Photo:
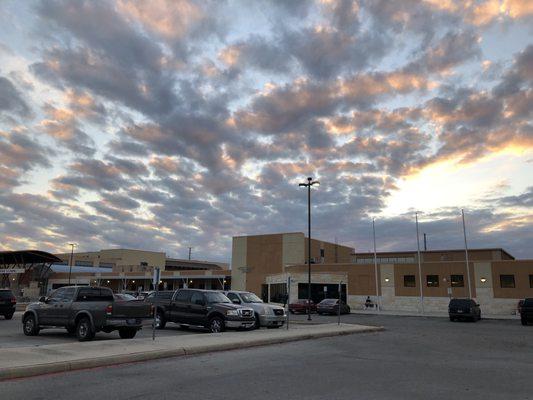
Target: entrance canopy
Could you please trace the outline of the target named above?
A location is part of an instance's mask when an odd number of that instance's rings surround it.
[[[0,269],[21,268],[27,268],[33,265],[46,264],[50,263],[61,262],[62,260],[50,253],[37,250],[24,250],[20,251],[0,251]]]

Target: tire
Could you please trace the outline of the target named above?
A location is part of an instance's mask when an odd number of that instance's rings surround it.
[[[35,336],[39,334],[39,328],[36,322],[35,316],[32,314],[30,314],[25,317],[24,316],[23,327],[23,331],[26,336]]]
[[[256,312],[255,317],[255,323],[253,328],[256,329],[260,329],[261,325],[260,324],[260,319],[258,314]]]
[[[224,331],[224,321],[221,317],[215,316],[216,317],[212,317],[209,321],[208,328],[211,333],[219,333]]]
[[[120,328],[119,330],[119,334],[122,339],[131,339],[135,337],[137,332],[137,329],[127,328]]]
[[[522,317],[521,319],[521,323],[523,326],[527,326],[528,323],[526,318]]]
[[[76,333],[76,327],[73,327],[67,326],[66,329],[68,333],[68,334],[72,335]]]
[[[95,334],[94,329],[92,326],[91,322],[88,317],[83,317],[78,320],[76,327],[76,335],[79,341],[81,342],[86,341],[90,341],[94,338]]]
[[[6,320],[11,320],[13,318],[13,314],[5,314],[4,316]]]
[[[450,321],[454,322],[455,321],[455,317],[450,316],[450,318],[449,316]]]
[[[188,325],[180,325],[180,328],[184,330],[187,330],[191,327]]]
[[[161,311],[157,311],[155,319],[155,325],[156,329],[160,330],[165,328],[166,324],[166,321],[164,316],[162,312]]]

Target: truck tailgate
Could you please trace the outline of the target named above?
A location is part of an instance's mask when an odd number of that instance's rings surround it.
[[[134,301],[115,301],[113,304],[112,317],[117,318],[137,319],[142,318],[152,318],[152,305],[143,301],[136,300]]]

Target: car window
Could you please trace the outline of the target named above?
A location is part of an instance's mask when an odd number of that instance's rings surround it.
[[[244,302],[247,303],[263,303],[263,302],[258,296],[253,293],[241,293],[241,296]]]
[[[205,301],[203,293],[199,292],[194,292],[191,297],[190,303],[191,302],[192,304],[201,305],[205,305]]]
[[[61,295],[61,301],[65,302],[69,302],[73,300],[75,294],[76,288],[72,287],[70,287],[64,289]]]
[[[162,299],[170,299],[172,296],[173,292],[171,291],[161,291],[163,292],[158,292],[156,297]]]
[[[155,292],[149,294],[145,297],[148,299],[150,299],[155,297]]]
[[[227,296],[221,293],[215,292],[208,292],[207,294],[206,292],[207,302],[210,303],[231,303],[231,302]]]
[[[99,302],[108,301],[113,301],[114,299],[112,291],[110,289],[100,288],[83,288],[78,291],[77,301],[88,302],[92,302],[101,301]]]
[[[10,290],[0,290],[0,299],[12,299],[10,298],[14,297],[12,291]]]
[[[233,293],[228,293],[227,296],[231,301],[235,300],[235,299],[239,301],[240,303],[240,299],[237,294]]]
[[[191,291],[187,290],[181,290],[176,294],[175,301],[180,302],[189,302],[189,300],[191,296]]]

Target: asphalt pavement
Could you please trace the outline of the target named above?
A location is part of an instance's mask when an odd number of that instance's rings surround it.
[[[359,335],[343,336],[201,355],[175,358],[0,382],[2,399],[86,399],[103,398],[126,399],[169,399],[182,398],[237,399],[396,399],[533,399],[533,326],[522,327],[518,321],[451,322],[444,318],[350,315],[343,317],[343,322],[385,326],[386,331]],[[314,316],[312,322],[330,322],[336,318]],[[295,319],[305,320],[305,315]]]
[[[53,344],[68,343],[76,341],[75,336],[67,333],[66,329],[60,328],[42,329],[38,336],[24,336],[22,329],[21,312],[16,312],[12,320],[6,320],[0,315],[0,348],[22,347],[33,346],[40,346]],[[180,329],[178,325],[172,324],[168,324],[166,330],[157,330],[155,335],[159,336],[188,335],[205,332],[199,330],[186,330]],[[101,332],[96,334],[95,340],[121,340],[117,331],[108,334]],[[152,331],[151,327],[145,327],[138,332],[136,338],[152,337]]]

